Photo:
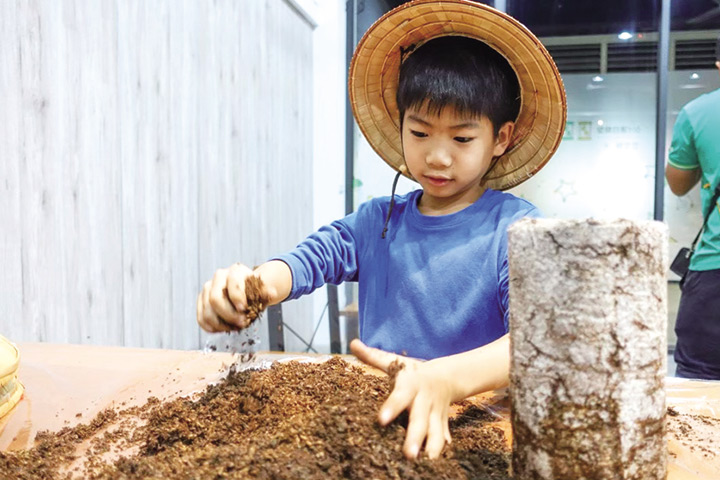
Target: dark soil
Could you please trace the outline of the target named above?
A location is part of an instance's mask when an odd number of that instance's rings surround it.
[[[120,411],[105,410],[89,423],[37,436],[34,449],[0,454],[0,477],[4,479],[49,479],[78,477],[94,479],[137,479],[160,478],[238,479],[317,479],[338,478],[363,479],[508,479],[510,454],[503,432],[492,415],[468,402],[460,404],[460,412],[450,423],[453,441],[438,460],[406,460],[400,452],[406,431],[407,414],[385,428],[376,421],[378,409],[389,393],[390,377],[374,377],[336,357],[322,364],[292,362],[276,364],[268,370],[249,370],[229,373],[227,378],[194,399],[182,398],[163,403],[152,397],[144,406]],[[84,463],[71,464],[80,444],[92,437],[89,450],[83,456]]]

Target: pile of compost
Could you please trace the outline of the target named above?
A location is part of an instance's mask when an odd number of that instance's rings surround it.
[[[459,412],[449,423],[453,441],[438,460],[419,459],[415,461],[405,460],[401,450],[406,431],[407,414],[385,428],[377,424],[377,411],[390,392],[390,378],[371,375],[335,356],[324,363],[277,362],[270,369],[230,371],[224,380],[192,398],[187,397],[163,402],[152,396],[144,406],[118,410],[106,409],[88,423],[39,434],[32,449],[0,454],[0,471],[6,479],[46,479],[69,478],[111,479],[180,478],[272,479],[289,478],[316,479],[339,478],[362,479],[380,478],[447,479],[509,479],[510,452],[506,439],[494,416],[469,402],[458,404]]]

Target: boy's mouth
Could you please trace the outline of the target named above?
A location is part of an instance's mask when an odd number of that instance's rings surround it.
[[[436,176],[428,176],[426,175],[425,177],[430,184],[434,186],[442,186],[447,185],[451,181],[449,178]]]

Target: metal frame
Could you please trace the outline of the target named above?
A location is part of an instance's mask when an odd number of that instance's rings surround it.
[[[670,0],[662,0],[658,47],[657,89],[656,132],[655,186],[654,191],[655,196],[654,207],[654,219],[660,221],[664,219],[664,190],[667,114],[668,92],[669,56],[670,48]]]
[[[272,351],[285,351],[284,338],[283,316],[282,311],[282,304],[281,304],[272,305],[267,308],[268,329],[269,337],[269,349]]]
[[[330,345],[330,349],[331,353],[337,354],[341,353],[340,329],[339,318],[339,307],[337,286],[332,284],[327,284],[328,300],[328,311],[329,323]]]
[[[345,154],[345,215],[352,213],[354,209],[354,193],[353,189],[354,173],[354,120],[349,99],[346,98],[346,132],[345,141],[346,145]],[[347,0],[346,5],[346,71],[349,72],[349,68],[357,41],[357,0]],[[346,78],[346,86],[350,79]]]

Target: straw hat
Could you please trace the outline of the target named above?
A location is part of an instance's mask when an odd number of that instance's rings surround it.
[[[17,378],[17,373],[19,362],[19,353],[17,347],[0,335],[0,420],[12,410],[22,397],[24,388]]]
[[[521,107],[509,148],[485,175],[486,186],[494,189],[504,190],[523,182],[542,168],[556,150],[562,138],[566,120],[566,100],[564,87],[558,71],[550,55],[540,42],[527,28],[511,17],[486,5],[466,0],[417,0],[405,4],[387,13],[370,27],[358,44],[350,66],[349,79],[349,92],[354,115],[361,130],[375,151],[397,172],[404,163],[400,133],[400,121],[396,98],[401,60],[401,52],[435,38],[450,35],[470,37],[484,42],[506,58],[518,77],[521,93]]]

